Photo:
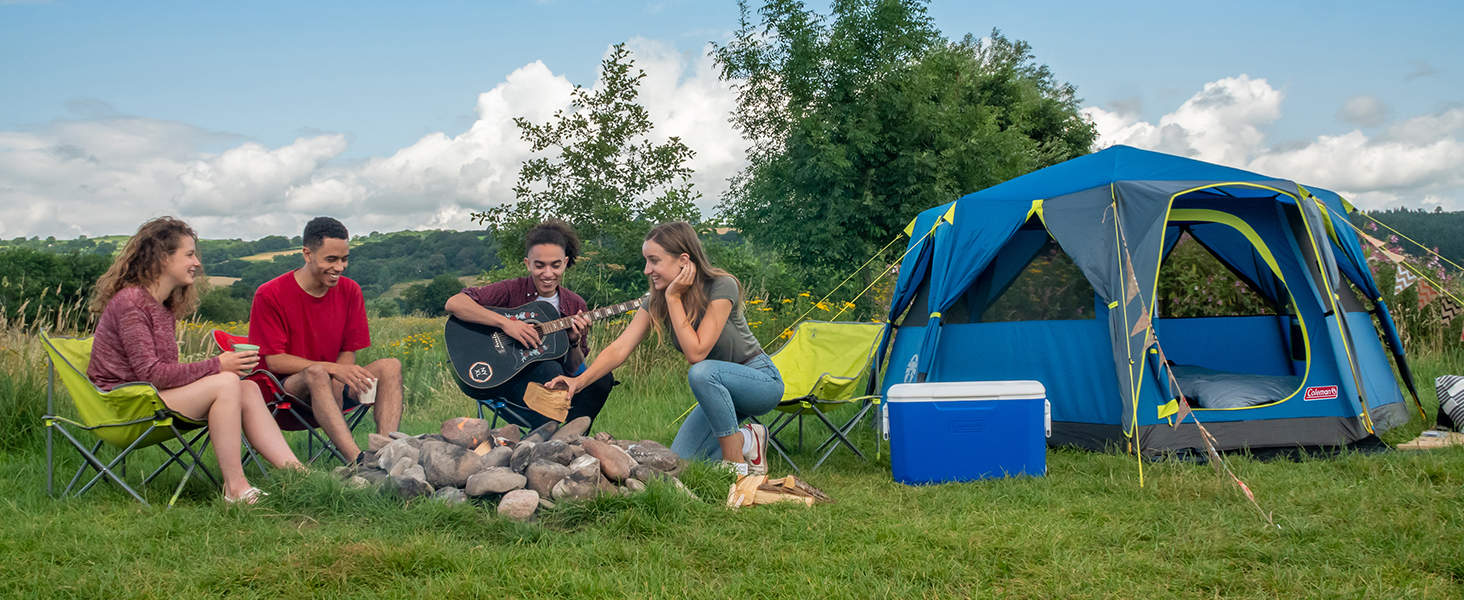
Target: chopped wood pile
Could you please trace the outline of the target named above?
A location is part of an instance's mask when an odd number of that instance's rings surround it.
[[[784,502],[791,502],[811,506],[816,503],[826,504],[835,502],[826,493],[791,475],[783,478],[769,480],[766,475],[741,477],[736,484],[730,486],[726,506],[733,509],[745,506],[763,505]]]

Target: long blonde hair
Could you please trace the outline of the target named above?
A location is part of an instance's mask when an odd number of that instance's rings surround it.
[[[660,225],[652,229],[645,237],[645,241],[654,241],[672,256],[687,254],[696,269],[696,280],[682,296],[682,304],[693,327],[698,327],[709,303],[705,285],[719,277],[731,277],[737,282],[739,298],[742,292],[741,284],[729,272],[711,265],[699,238],[688,222],[678,221]],[[657,290],[652,284],[648,309],[659,338],[663,333],[663,324],[669,316],[664,290]]]
[[[168,256],[178,249],[182,237],[186,235],[197,241],[197,234],[185,222],[168,216],[163,216],[148,221],[141,226],[135,235],[130,238],[111,266],[97,281],[90,310],[95,313],[101,313],[116,294],[129,287],[147,287],[156,282],[161,275]],[[192,314],[198,303],[197,289],[192,285],[176,287],[162,304],[181,320]],[[202,277],[201,268],[195,276]]]

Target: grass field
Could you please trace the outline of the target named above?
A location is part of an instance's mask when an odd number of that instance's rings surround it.
[[[405,504],[367,491],[345,491],[323,472],[259,482],[274,495],[253,509],[223,506],[216,490],[193,484],[173,510],[143,507],[107,485],[78,500],[57,501],[43,494],[43,449],[34,421],[44,403],[44,362],[27,331],[0,330],[0,593],[29,598],[274,597],[461,598],[617,597],[776,598],[1112,597],[1136,598],[1464,598],[1464,449],[1266,463],[1235,456],[1229,461],[1279,527],[1268,525],[1234,485],[1206,465],[1150,463],[1139,488],[1136,459],[1118,454],[1052,451],[1047,477],[921,487],[895,485],[888,474],[888,458],[862,463],[845,451],[807,478],[839,501],[820,507],[766,506],[732,512],[718,506],[730,480],[705,468],[690,469],[686,478],[702,502],[657,485],[644,495],[563,505],[532,524],[509,523],[479,505],[449,507],[428,500]],[[439,319],[395,318],[372,322],[376,343],[365,357],[400,356],[407,368],[407,432],[418,433],[473,410],[443,369]],[[684,383],[685,365],[664,349],[643,349],[617,374],[623,381],[594,429],[670,443],[676,417],[693,401]],[[1419,359],[1420,383],[1442,372],[1464,373],[1464,355]],[[183,332],[185,355],[203,356],[202,327]],[[164,504],[177,475],[146,488],[154,504]],[[1392,443],[1413,437],[1423,426],[1417,421],[1386,436]],[[874,435],[861,427],[858,442],[872,451]]]

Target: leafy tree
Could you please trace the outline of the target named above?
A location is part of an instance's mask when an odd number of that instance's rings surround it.
[[[445,274],[436,276],[430,283],[413,285],[403,292],[406,312],[419,312],[431,317],[441,316],[445,314],[445,304],[448,299],[462,290],[464,286],[455,276]]]
[[[112,265],[110,256],[79,253],[59,254],[27,248],[12,248],[0,252],[0,318],[27,323],[44,322],[49,326],[78,327],[86,325],[92,319],[87,307],[97,279]]]
[[[696,221],[699,215],[693,203],[700,196],[689,181],[692,171],[684,164],[695,155],[677,136],[658,144],[648,138],[654,127],[645,108],[635,102],[644,72],[634,67],[629,51],[620,43],[601,64],[599,89],[589,90],[577,85],[571,94],[571,110],[557,112],[549,123],[536,124],[519,117],[515,122],[535,153],[550,152],[524,162],[515,188],[516,202],[473,214],[474,220],[488,225],[502,242],[498,252],[505,265],[519,263],[524,253],[522,238],[529,228],[550,216],[572,223],[589,250],[601,251],[600,262],[618,267],[610,283],[618,287],[640,286],[637,265],[642,236],[657,223],[672,220]]]
[[[1073,86],[1058,81],[1046,67],[1035,63],[1030,45],[993,32],[988,42],[968,36],[958,42],[946,40],[934,27],[921,0],[834,0],[828,19],[808,9],[798,0],[770,0],[754,17],[744,0],[740,26],[731,42],[712,51],[724,79],[737,81],[738,109],[732,120],[750,142],[749,166],[736,176],[720,207],[725,217],[753,242],[774,248],[789,264],[806,264],[844,272],[886,244],[920,211],[1042,167],[1088,153],[1097,135],[1093,125],[1081,115]]]
[[[234,297],[229,286],[204,286],[196,314],[199,318],[216,323],[242,322],[249,321],[250,301]]]

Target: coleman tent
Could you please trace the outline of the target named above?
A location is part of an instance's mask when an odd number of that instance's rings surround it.
[[[1118,145],[1023,176],[922,213],[909,225],[910,244],[901,265],[890,315],[891,334],[881,349],[889,359],[881,390],[902,382],[1036,380],[1044,383],[1052,408],[1052,444],[1100,448],[1111,444],[1148,453],[1201,447],[1198,429],[1189,423],[1175,426],[1181,392],[1221,449],[1334,446],[1357,443],[1409,419],[1389,358],[1413,387],[1400,341],[1346,214],[1352,208],[1335,193],[1236,169]],[[1255,315],[1166,318],[1156,313],[1158,281],[1180,240],[1200,245],[1269,308]]]

